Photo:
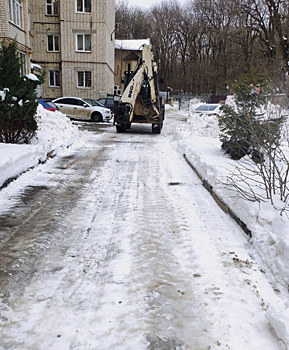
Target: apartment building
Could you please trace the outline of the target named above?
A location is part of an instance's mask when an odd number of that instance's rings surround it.
[[[114,42],[113,38],[115,26],[115,0],[29,0],[30,19],[31,23],[30,39],[33,52],[31,58],[32,62],[46,71],[46,80],[42,87],[42,96],[52,98],[63,96],[74,96],[98,99],[101,95],[113,93],[114,81]],[[7,0],[11,1],[21,1],[19,0]]]
[[[28,4],[28,0],[0,0],[0,39],[1,43],[15,40],[17,44],[17,50],[20,58],[21,64],[21,73],[26,74],[30,73],[30,56],[32,51],[30,43],[30,39],[29,34],[30,26]]]

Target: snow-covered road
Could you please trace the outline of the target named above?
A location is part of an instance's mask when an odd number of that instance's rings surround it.
[[[0,281],[1,311],[0,326],[1,334],[0,349],[66,350],[70,349],[109,350],[205,350],[209,349],[262,350],[285,349],[270,327],[264,315],[270,303],[278,304],[278,296],[256,264],[248,239],[238,226],[219,208],[181,156],[175,150],[172,135],[177,124],[185,122],[184,118],[169,111],[162,135],[153,135],[148,126],[136,126],[125,134],[117,134],[113,126],[104,124],[95,128],[93,124],[84,125],[85,146],[53,159],[18,178],[17,190],[2,189],[0,208],[6,207],[0,214]]]

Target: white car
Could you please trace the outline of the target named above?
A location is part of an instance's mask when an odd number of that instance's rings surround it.
[[[220,110],[221,104],[202,104],[195,108],[193,112],[207,115],[216,115],[218,114]]]
[[[53,100],[52,102],[57,105],[62,113],[66,114],[69,118],[84,119],[89,119],[92,121],[97,122],[108,121],[112,119],[112,113],[110,109],[101,106],[93,103],[91,99],[83,99],[75,97],[62,97]]]

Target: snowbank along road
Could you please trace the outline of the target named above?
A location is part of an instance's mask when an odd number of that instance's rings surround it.
[[[275,294],[256,264],[246,237],[239,227],[217,206],[187,164],[174,148],[173,132],[177,124],[186,122],[182,116],[169,111],[162,135],[153,135],[147,126],[135,126],[125,134],[117,134],[113,125],[79,124],[86,139],[86,146],[66,153],[63,157],[57,157],[17,178],[17,190],[13,190],[14,182],[1,191],[0,206],[0,283],[1,309],[0,328],[1,332],[0,349],[63,350],[69,349],[112,350],[171,349],[182,350],[231,349],[236,350],[281,349],[283,345],[272,332],[264,316],[271,298],[275,298]]]

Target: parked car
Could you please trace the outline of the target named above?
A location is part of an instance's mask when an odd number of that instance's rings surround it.
[[[53,103],[51,99],[40,99],[38,100],[39,104],[41,104],[44,108],[45,109],[51,111],[59,111],[59,109],[57,105]]]
[[[195,108],[193,112],[207,115],[216,115],[218,114],[220,110],[221,104],[202,104]]]
[[[89,119],[96,122],[107,121],[111,120],[112,116],[111,110],[102,106],[98,106],[94,104],[88,99],[87,100],[75,97],[63,97],[55,99],[51,102],[55,103],[59,107],[60,111],[68,116],[68,117],[78,119]]]
[[[109,96],[104,98],[100,98],[96,101],[100,103],[107,108],[109,108],[114,114],[115,110],[114,96],[113,98],[113,96]]]

